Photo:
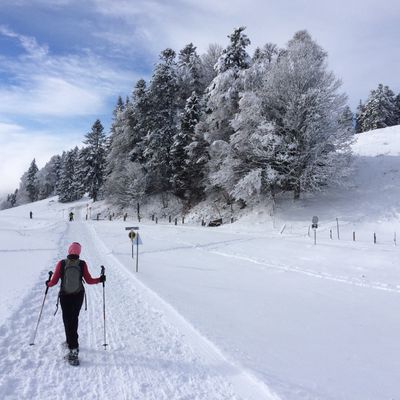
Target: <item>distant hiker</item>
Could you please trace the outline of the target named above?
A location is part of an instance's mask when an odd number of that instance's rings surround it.
[[[30,219],[34,218],[33,217],[33,214],[31,210],[30,212],[29,216],[30,214]]]
[[[123,219],[125,223],[126,220],[128,215],[129,214],[125,213]]]
[[[74,213],[71,211],[69,214],[69,221],[73,221],[74,217]]]
[[[59,294],[59,301],[61,305],[63,321],[65,330],[66,340],[69,350],[69,352],[66,358],[71,365],[79,365],[78,352],[79,354],[78,331],[78,321],[80,310],[82,306],[85,294],[82,277],[87,284],[97,284],[106,281],[106,276],[102,275],[97,278],[92,278],[85,261],[79,258],[81,251],[81,244],[74,242],[68,247],[68,255],[66,259],[58,261],[51,279],[45,282],[47,287],[51,287],[57,284],[61,277],[61,282]]]

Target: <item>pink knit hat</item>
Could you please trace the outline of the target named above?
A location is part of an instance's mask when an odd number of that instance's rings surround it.
[[[77,242],[73,242],[69,247],[68,250],[68,255],[77,255],[79,256],[81,252],[81,245],[78,243]]]

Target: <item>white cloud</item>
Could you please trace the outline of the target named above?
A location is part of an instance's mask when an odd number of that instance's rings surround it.
[[[98,93],[94,91],[79,87],[63,79],[53,77],[37,76],[31,81],[29,85],[23,85],[16,87],[0,89],[0,114],[60,117],[89,115],[94,114],[104,107],[104,98]]]
[[[16,38],[29,55],[35,58],[39,58],[40,59],[44,57],[48,54],[48,46],[44,45],[39,45],[35,38],[23,35],[18,34],[14,32],[5,26],[0,24],[0,34],[12,38]]]
[[[237,26],[247,26],[247,33],[252,42],[249,50],[250,54],[256,47],[271,41],[283,47],[296,31],[306,28],[313,37],[328,53],[330,67],[338,77],[344,81],[343,90],[349,94],[353,109],[361,97],[365,99],[370,89],[374,88],[380,82],[387,84],[395,91],[399,91],[398,71],[400,67],[400,53],[395,51],[400,33],[398,21],[400,17],[400,2],[396,0],[387,0],[381,3],[374,0],[351,1],[341,0],[332,1],[284,0],[278,2],[270,0],[173,0],[166,2],[162,0],[116,0],[112,2],[105,0],[91,0],[94,11],[114,21],[118,20],[118,37],[106,34],[103,38],[110,41],[114,46],[127,49],[132,43],[132,37],[139,38],[137,46],[145,47],[156,56],[158,52],[166,47],[171,47],[178,50],[191,41],[201,52],[205,51],[210,43],[218,43],[224,46],[228,43],[227,35]]]
[[[29,167],[31,161],[35,158],[39,168],[43,167],[50,157],[56,154],[60,154],[63,150],[67,150],[77,145],[81,145],[82,136],[80,132],[72,132],[62,135],[56,135],[53,133],[42,131],[29,131],[20,125],[4,122],[0,122],[0,178],[0,193],[9,193],[15,190],[19,185],[19,180],[22,175]]]
[[[16,58],[0,56],[0,65],[1,69],[11,75],[15,84],[0,86],[0,116],[23,115],[39,119],[50,116],[71,117],[86,115],[94,115],[112,111],[107,109],[107,100],[111,97],[115,98],[122,91],[126,91],[133,84],[136,77],[134,72],[129,72],[110,64],[102,58],[88,51],[79,54],[57,55],[51,54],[45,45],[38,45],[34,38],[20,35],[7,28],[0,26],[0,34],[18,40],[26,52]]]

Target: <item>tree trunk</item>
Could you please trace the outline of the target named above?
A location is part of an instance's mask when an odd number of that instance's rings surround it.
[[[294,188],[294,200],[298,200],[300,197],[301,189],[300,182],[299,180],[295,183]]]

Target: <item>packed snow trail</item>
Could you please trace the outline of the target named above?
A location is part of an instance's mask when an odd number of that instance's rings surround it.
[[[54,265],[45,268],[39,280],[20,306],[0,329],[0,398],[9,400],[34,399],[138,399],[155,400],[170,399],[203,400],[278,399],[268,389],[239,368],[226,361],[216,348],[204,339],[168,305],[138,282],[111,254],[106,257],[104,244],[94,241],[93,232],[84,222],[76,221],[67,225],[67,233],[60,239],[58,257],[64,257],[68,244],[73,241],[78,241],[83,245],[82,258],[87,261],[92,276],[100,275],[100,265],[105,264],[107,278],[106,289],[107,351],[103,347],[102,285],[85,285],[89,305],[86,313],[82,307],[79,330],[81,366],[77,367],[68,366],[63,359],[64,350],[60,345],[64,338],[61,310],[53,317],[58,289],[53,287],[49,290],[34,347],[29,345],[44,294],[44,282],[49,269],[53,269]]]

